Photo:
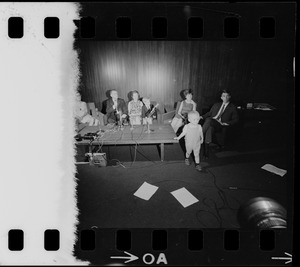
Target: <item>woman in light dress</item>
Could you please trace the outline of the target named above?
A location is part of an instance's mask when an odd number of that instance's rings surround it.
[[[132,99],[128,104],[128,110],[129,120],[131,125],[141,125],[142,123],[142,108],[143,104],[142,101],[139,100],[140,98],[138,91],[132,91],[131,94],[131,99]]]
[[[196,103],[192,100],[193,96],[193,93],[191,89],[186,89],[183,91],[183,95],[185,98],[185,100],[181,101],[177,112],[172,120],[171,125],[175,133],[177,133],[178,129],[183,125],[187,123],[187,114],[191,111],[196,111]]]

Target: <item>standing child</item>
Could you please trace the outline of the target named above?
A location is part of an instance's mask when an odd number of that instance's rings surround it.
[[[195,159],[196,166],[196,170],[200,171],[202,170],[200,164],[200,149],[201,145],[203,142],[203,133],[201,125],[199,124],[200,116],[198,112],[196,111],[190,111],[188,114],[188,121],[189,123],[184,126],[182,132],[179,136],[174,138],[174,139],[178,140],[185,136],[186,155],[185,162],[186,165],[190,165],[190,160],[189,160],[191,152],[193,151]]]

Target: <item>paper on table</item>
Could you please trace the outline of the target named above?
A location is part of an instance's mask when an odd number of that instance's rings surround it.
[[[156,191],[157,191],[158,187],[156,186],[154,186],[146,182],[144,182],[140,187],[134,194],[136,196],[145,200],[149,200]]]
[[[270,164],[265,164],[265,165],[261,167],[263,169],[276,174],[281,176],[282,178],[287,172],[287,171],[283,169],[278,168]]]
[[[199,201],[199,200],[192,195],[185,187],[181,188],[170,193],[180,202],[180,204],[185,208]]]

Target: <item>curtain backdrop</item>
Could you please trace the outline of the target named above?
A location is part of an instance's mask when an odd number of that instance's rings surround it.
[[[183,41],[79,41],[82,77],[81,84],[81,93],[85,101],[94,102],[100,110],[102,101],[107,98],[106,92],[111,89],[117,89],[121,98],[128,100],[127,93],[133,90],[138,90],[141,96],[147,96],[153,100],[168,105],[172,105],[180,99],[180,91],[186,88],[192,88],[194,92],[194,98],[198,105],[197,109],[201,112],[202,108],[206,108],[219,98],[219,92],[223,89],[231,90],[234,100],[240,102],[267,102],[274,105],[278,105],[283,102],[284,94],[278,97],[286,85],[287,58],[285,53],[286,47],[277,41]]]

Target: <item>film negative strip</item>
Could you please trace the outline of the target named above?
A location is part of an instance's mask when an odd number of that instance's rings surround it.
[[[294,164],[295,36],[296,2],[232,3],[169,2],[0,3],[0,60],[3,102],[1,109],[4,119],[1,139],[4,146],[1,160],[0,213],[0,264],[60,264],[119,266],[134,265],[292,265],[294,226]]]

